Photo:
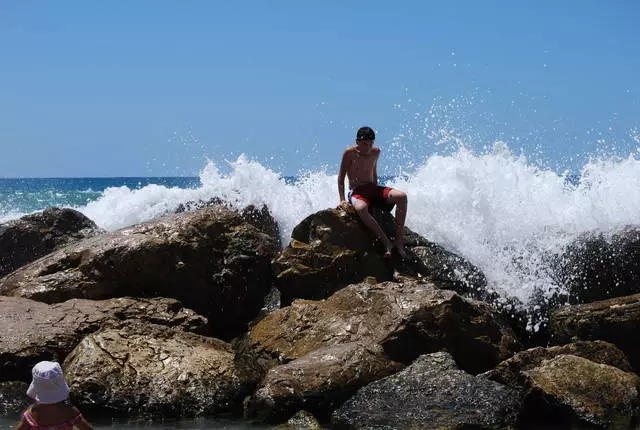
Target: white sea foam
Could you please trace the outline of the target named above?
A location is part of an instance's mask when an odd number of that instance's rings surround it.
[[[27,214],[25,213],[13,210],[6,210],[8,211],[3,211],[0,215],[0,224],[5,223],[9,221],[17,219]]]
[[[214,161],[209,161],[200,175],[200,187],[191,189],[177,188],[170,188],[158,185],[149,185],[136,190],[127,187],[107,188],[99,199],[83,207],[76,208],[92,219],[101,227],[111,231],[140,222],[152,219],[175,210],[180,203],[206,201],[214,197],[219,197],[236,208],[242,208],[250,204],[258,206],[267,205],[279,224],[283,236],[283,240],[287,241],[293,228],[304,216],[337,203],[336,178],[322,171],[302,173],[295,185],[287,184],[283,176],[253,161],[249,161],[244,155],[229,164],[232,171],[222,174]]]
[[[533,166],[522,156],[514,157],[503,144],[497,143],[490,154],[476,156],[463,148],[449,157],[434,156],[428,159],[415,173],[404,180],[396,181],[393,185],[408,192],[411,202],[407,222],[408,226],[428,238],[462,255],[481,268],[488,278],[493,288],[526,301],[535,290],[549,291],[556,288],[549,274],[546,262],[550,256],[561,253],[566,244],[582,232],[593,230],[615,230],[627,224],[638,224],[640,220],[640,192],[636,182],[640,179],[640,162],[633,157],[623,160],[591,161],[584,167],[579,184],[572,186],[563,175]]]

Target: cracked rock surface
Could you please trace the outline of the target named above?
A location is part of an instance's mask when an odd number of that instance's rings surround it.
[[[113,326],[137,319],[189,331],[202,332],[206,329],[207,322],[205,318],[184,307],[177,300],[164,298],[146,299],[121,298],[98,301],[79,299],[73,299],[62,303],[51,305],[24,298],[0,296],[0,376],[0,381],[31,381],[31,366],[42,360],[53,360],[62,362],[66,356],[82,339],[86,335],[108,326]]]
[[[64,363],[65,372],[72,392],[72,400],[84,411],[96,411],[113,416],[140,417],[177,417],[206,415],[224,411],[228,412],[241,405],[242,398],[246,393],[236,373],[233,363],[234,355],[230,345],[220,340],[142,322],[136,322],[119,328],[106,329],[89,335],[70,353]]]

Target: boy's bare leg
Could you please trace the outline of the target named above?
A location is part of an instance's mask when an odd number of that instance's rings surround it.
[[[404,229],[407,211],[408,202],[406,193],[398,190],[392,189],[387,196],[387,202],[396,205],[395,220],[396,226],[395,245],[399,255],[403,258],[407,257],[404,248]]]
[[[383,244],[385,248],[386,252],[390,254],[393,248],[393,244],[384,232],[376,220],[372,216],[369,212],[367,203],[357,199],[353,198],[352,202],[355,209],[361,219],[370,230],[380,239]]]

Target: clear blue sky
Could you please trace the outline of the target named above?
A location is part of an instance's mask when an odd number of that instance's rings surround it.
[[[425,112],[435,105],[439,122],[450,120],[457,133],[468,136],[468,145],[477,150],[501,137],[516,151],[541,155],[551,166],[571,167],[571,157],[614,145],[621,154],[635,147],[628,134],[640,134],[640,2],[632,0],[610,1],[573,0],[487,1],[177,1],[24,1],[0,1],[0,177],[195,175],[208,157],[215,160],[232,159],[243,152],[287,175],[322,165],[336,171],[340,155],[360,124],[378,129],[378,143],[384,148],[394,137],[419,157],[440,149],[423,136]]]

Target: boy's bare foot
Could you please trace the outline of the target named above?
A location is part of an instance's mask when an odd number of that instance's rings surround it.
[[[394,245],[390,242],[386,245],[385,246],[385,252],[383,256],[384,259],[391,259],[393,255],[393,253]]]

